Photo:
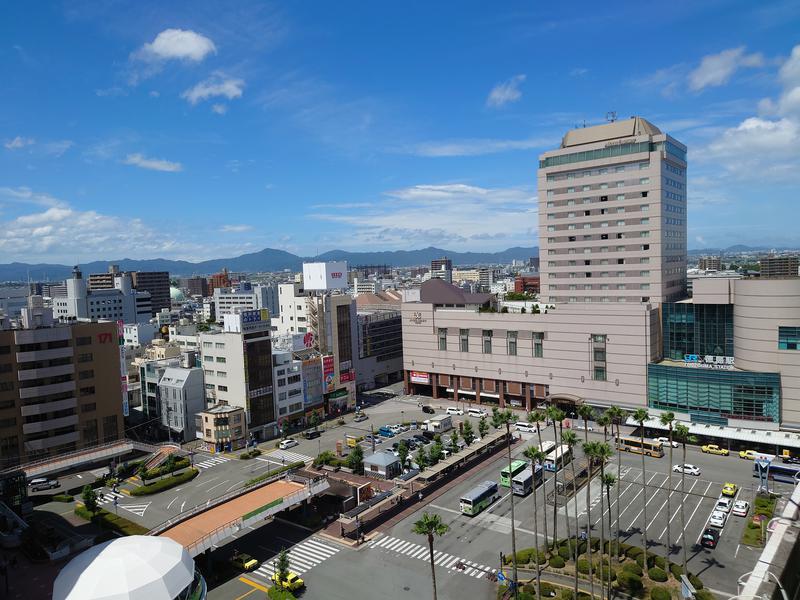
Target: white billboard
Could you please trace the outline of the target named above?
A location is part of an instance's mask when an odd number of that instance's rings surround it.
[[[313,291],[326,291],[338,289],[344,289],[348,287],[348,280],[347,263],[343,261],[331,262],[303,263],[303,289]]]

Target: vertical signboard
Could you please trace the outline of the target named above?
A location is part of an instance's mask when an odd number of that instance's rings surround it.
[[[117,324],[117,330],[119,349],[120,373],[121,389],[123,416],[128,418],[129,414],[128,392],[127,385],[128,379],[127,375],[126,352],[124,344],[124,322],[118,319]]]
[[[334,359],[332,355],[322,356],[323,378],[326,393],[332,392],[335,388],[335,376]]]

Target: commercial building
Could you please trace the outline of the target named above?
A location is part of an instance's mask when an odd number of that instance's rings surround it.
[[[698,263],[698,269],[708,271],[722,271],[722,262],[720,256],[704,256],[699,258]]]
[[[113,288],[106,288],[90,290],[79,268],[75,267],[71,278],[66,280],[66,296],[53,298],[53,311],[56,318],[63,321],[90,319],[103,319],[133,323],[148,323],[152,315],[150,292],[137,291],[133,287],[130,274],[113,274]]]
[[[796,255],[774,255],[766,257],[760,259],[760,276],[768,278],[787,277],[796,277],[800,276],[800,258]]]
[[[162,405],[159,384],[164,374],[168,368],[181,368],[182,362],[179,350],[169,346],[161,347],[171,349],[170,356],[163,356],[168,353],[165,349],[160,358],[152,358],[142,357],[134,359],[133,363],[139,371],[139,376],[141,400],[139,406],[142,413],[149,419],[161,419],[161,411]]]
[[[276,400],[278,419],[278,427],[282,428],[285,422],[290,426],[296,426],[302,423],[304,416],[304,399],[303,364],[301,360],[295,359],[292,351],[277,351],[273,350],[273,369],[274,393]]]
[[[252,285],[248,282],[243,282],[232,288],[216,288],[213,295],[217,318],[237,311],[267,309],[271,317],[279,315],[278,292],[276,284],[262,284]]]
[[[204,277],[191,277],[187,278],[180,278],[179,283],[180,287],[186,290],[189,296],[196,296],[205,297],[209,295],[209,288],[207,279]]]
[[[195,421],[195,416],[205,409],[206,405],[203,372],[201,368],[184,368],[168,367],[164,372],[158,384],[161,404],[160,411],[160,417],[161,425],[169,431],[169,439],[181,442],[194,441],[196,432]]]
[[[130,279],[133,288],[141,292],[149,292],[151,301],[151,312],[153,316],[162,310],[171,308],[170,291],[170,281],[168,272],[139,272],[135,271],[127,274]],[[126,274],[120,272],[119,266],[111,264],[106,273],[90,274],[87,280],[87,287],[89,291],[115,289],[117,285],[116,280]]]
[[[597,302],[659,303],[677,300],[684,296],[687,255],[686,222],[686,147],[641,117],[568,131],[558,149],[540,155],[538,176],[540,268],[542,280],[542,301],[554,303]]]
[[[120,374],[124,373],[120,358],[119,333],[115,322],[78,322],[67,324],[53,324],[52,314],[37,329],[0,330],[0,457],[4,466],[30,461],[116,440],[123,436],[123,413],[125,409]]]
[[[243,408],[221,404],[217,404],[198,413],[196,420],[197,437],[207,444],[212,451],[217,452],[231,451],[245,447],[249,438],[248,433],[245,412]]]
[[[356,384],[358,390],[368,390],[402,380],[402,323],[400,311],[402,296],[393,291],[361,295],[356,298],[358,327],[358,360],[356,364]]]
[[[136,348],[150,344],[154,338],[156,333],[156,326],[151,323],[132,323],[130,324],[125,324],[123,328],[124,345],[131,348]]]
[[[514,291],[517,293],[526,293],[534,295],[539,294],[540,290],[540,279],[539,275],[525,274],[520,274],[514,278]]]
[[[223,316],[224,325],[221,331],[199,333],[207,401],[213,404],[220,402],[245,409],[248,427],[256,439],[266,439],[278,435],[275,405],[270,332],[270,323],[266,309],[258,311],[245,311]]]
[[[214,290],[218,288],[231,288],[231,281],[227,269],[223,269],[222,271],[211,276],[208,280],[208,291],[213,294]]]

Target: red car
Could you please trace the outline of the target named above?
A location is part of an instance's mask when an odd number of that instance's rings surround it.
[[[704,531],[701,537],[701,546],[712,549],[716,548],[719,540],[719,533],[716,529],[708,528],[704,530]]]

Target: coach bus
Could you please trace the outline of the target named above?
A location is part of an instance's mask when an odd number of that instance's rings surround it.
[[[767,475],[768,479],[770,480],[794,484],[800,481],[800,466],[780,464],[775,464],[774,462],[769,465]],[[758,464],[754,464],[753,469],[753,473],[754,477],[759,477]]]
[[[472,516],[476,515],[489,506],[497,497],[498,487],[497,482],[487,481],[478,485],[463,496],[460,500],[460,508],[462,513]]]
[[[555,451],[547,456],[544,463],[544,470],[551,472],[558,472],[562,468],[570,463],[572,459],[572,449],[567,445],[561,445],[555,449]]]
[[[506,487],[510,487],[512,478],[522,472],[530,464],[524,460],[516,460],[511,463],[510,471],[508,465],[501,470],[500,477],[500,485]]]
[[[525,496],[541,483],[543,476],[543,469],[542,465],[537,464],[526,468],[520,473],[513,477],[511,487],[512,493],[519,496]]]
[[[641,454],[659,458],[664,456],[663,443],[645,439],[644,441],[638,438],[616,438],[617,449],[621,449],[629,452]]]
[[[553,441],[547,440],[542,442],[542,444],[537,448],[546,455],[552,452],[556,447],[556,443]]]

